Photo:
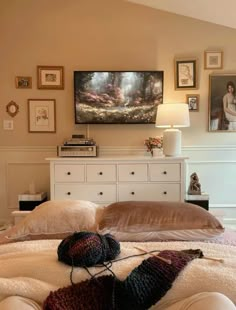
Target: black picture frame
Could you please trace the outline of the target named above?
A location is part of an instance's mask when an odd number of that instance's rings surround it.
[[[74,71],[74,100],[75,124],[155,124],[157,109],[158,105],[163,103],[163,97],[164,71],[151,70],[153,71]]]
[[[189,59],[175,59],[174,62],[175,82],[175,89],[178,90],[193,89],[197,89],[197,59],[193,58]]]

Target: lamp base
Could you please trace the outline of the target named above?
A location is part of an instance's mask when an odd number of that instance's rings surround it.
[[[163,152],[165,156],[169,156],[176,157],[181,155],[181,132],[179,129],[173,128],[169,128],[171,129],[166,129],[163,133]]]

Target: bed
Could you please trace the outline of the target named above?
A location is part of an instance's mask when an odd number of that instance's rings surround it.
[[[0,302],[9,296],[22,296],[37,303],[41,309],[50,292],[54,292],[61,288],[71,286],[71,278],[74,283],[79,283],[104,270],[104,266],[91,266],[88,273],[84,268],[70,266],[58,260],[57,250],[63,239],[78,231],[88,231],[104,235],[110,232],[120,245],[119,261],[113,262],[110,268],[115,275],[120,281],[124,281],[143,261],[148,259],[153,255],[158,255],[166,250],[176,252],[192,249],[200,249],[205,257],[191,260],[178,275],[162,298],[153,305],[152,309],[160,310],[188,296],[205,291],[212,292],[216,291],[224,294],[236,304],[236,232],[224,229],[217,219],[205,210],[197,206],[186,203],[162,202],[119,202],[106,207],[101,207],[91,202],[85,201],[50,201],[40,205],[22,221],[1,235],[0,256]],[[110,270],[105,270],[101,275],[111,275]],[[130,258],[121,260],[129,256]]]

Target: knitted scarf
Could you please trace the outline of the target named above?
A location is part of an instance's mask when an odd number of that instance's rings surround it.
[[[190,250],[180,251],[166,250],[159,253],[160,257],[171,260],[171,265],[154,256],[145,260],[129,274],[125,280],[121,281],[112,275],[101,276],[62,288],[50,293],[44,303],[44,310],[128,310],[133,309],[140,310],[144,310],[149,308],[161,299],[171,287],[174,281],[180,273],[191,260],[203,257],[201,250]]]

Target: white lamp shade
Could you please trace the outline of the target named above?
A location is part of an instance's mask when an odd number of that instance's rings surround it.
[[[181,155],[181,131],[177,127],[189,127],[190,125],[188,104],[184,103],[166,103],[158,106],[156,121],[156,127],[160,127],[167,128],[163,133],[163,152],[165,156],[172,156],[176,157]]]
[[[156,119],[156,127],[163,127],[168,128],[172,127],[176,128],[181,127],[189,127],[190,125],[188,104],[184,103],[163,103],[165,104],[160,104],[158,107]]]

